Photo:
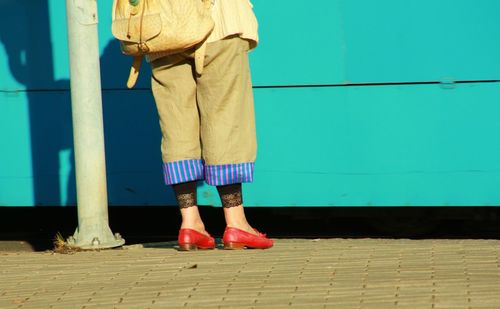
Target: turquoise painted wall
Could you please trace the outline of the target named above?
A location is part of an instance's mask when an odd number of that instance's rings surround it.
[[[254,184],[245,186],[246,204],[254,206],[500,205],[500,142],[496,136],[500,130],[500,59],[500,20],[496,17],[500,9],[500,1],[494,0],[379,0],[316,0],[311,2],[276,0],[253,0],[260,25],[261,44],[251,55],[252,71],[255,89],[259,150]],[[0,0],[0,5],[5,13],[0,22],[0,206],[75,205],[75,199],[65,7],[61,0],[33,1]],[[149,72],[145,65],[136,90],[129,91],[124,86],[130,60],[120,54],[118,45],[109,34],[111,1],[99,1],[99,25],[109,198],[110,205],[173,205],[174,201],[171,190],[162,184],[159,133],[154,104],[149,88]],[[219,205],[218,197],[212,187],[200,186],[202,204]]]

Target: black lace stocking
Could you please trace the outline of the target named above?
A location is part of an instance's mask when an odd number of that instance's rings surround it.
[[[223,207],[226,208],[234,207],[239,206],[243,204],[242,194],[241,183],[237,183],[237,184],[226,185],[222,186],[217,186],[217,189],[219,193]]]
[[[197,184],[196,180],[191,182],[188,182],[176,184],[172,186],[174,190],[178,204],[180,208],[185,208],[192,207],[197,205],[197,196],[196,192]]]

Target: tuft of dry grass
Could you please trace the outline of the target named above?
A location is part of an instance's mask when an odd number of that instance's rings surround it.
[[[53,251],[54,253],[67,254],[73,254],[76,252],[81,251],[81,249],[77,247],[74,247],[68,244],[60,232],[57,232],[55,236],[54,235],[53,244],[54,246]]]

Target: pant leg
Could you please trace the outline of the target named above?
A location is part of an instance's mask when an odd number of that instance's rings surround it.
[[[238,37],[231,37],[226,39],[208,44],[203,74],[197,80],[197,94],[201,125],[202,155],[205,162],[205,180],[210,185],[222,185],[253,181],[253,172],[257,149],[253,98],[251,80],[248,58],[249,42]]]
[[[196,81],[193,75],[192,59],[179,54],[160,58],[151,63],[152,71],[152,89],[158,111],[162,136],[161,148],[165,181],[168,185],[204,179],[203,163],[201,155],[199,114],[196,97]]]

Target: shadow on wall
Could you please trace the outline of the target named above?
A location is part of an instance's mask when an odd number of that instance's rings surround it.
[[[69,80],[54,80],[53,48],[51,42],[48,6],[46,1],[30,1],[0,0],[2,8],[8,13],[0,19],[0,40],[7,50],[10,73],[15,80],[27,88],[26,96],[29,101],[29,121],[31,137],[31,150],[34,200],[36,206],[60,206],[76,204],[70,93],[69,88]],[[120,54],[118,41],[111,41],[105,49],[101,57],[101,65],[103,92],[103,104],[108,182],[108,198],[111,205],[175,205],[174,195],[162,182],[160,147],[160,134],[155,105],[149,87],[130,91],[125,90],[125,83],[130,66],[130,59]],[[149,72],[141,72],[139,85],[148,85]],[[16,31],[12,31],[12,25],[16,25]]]

